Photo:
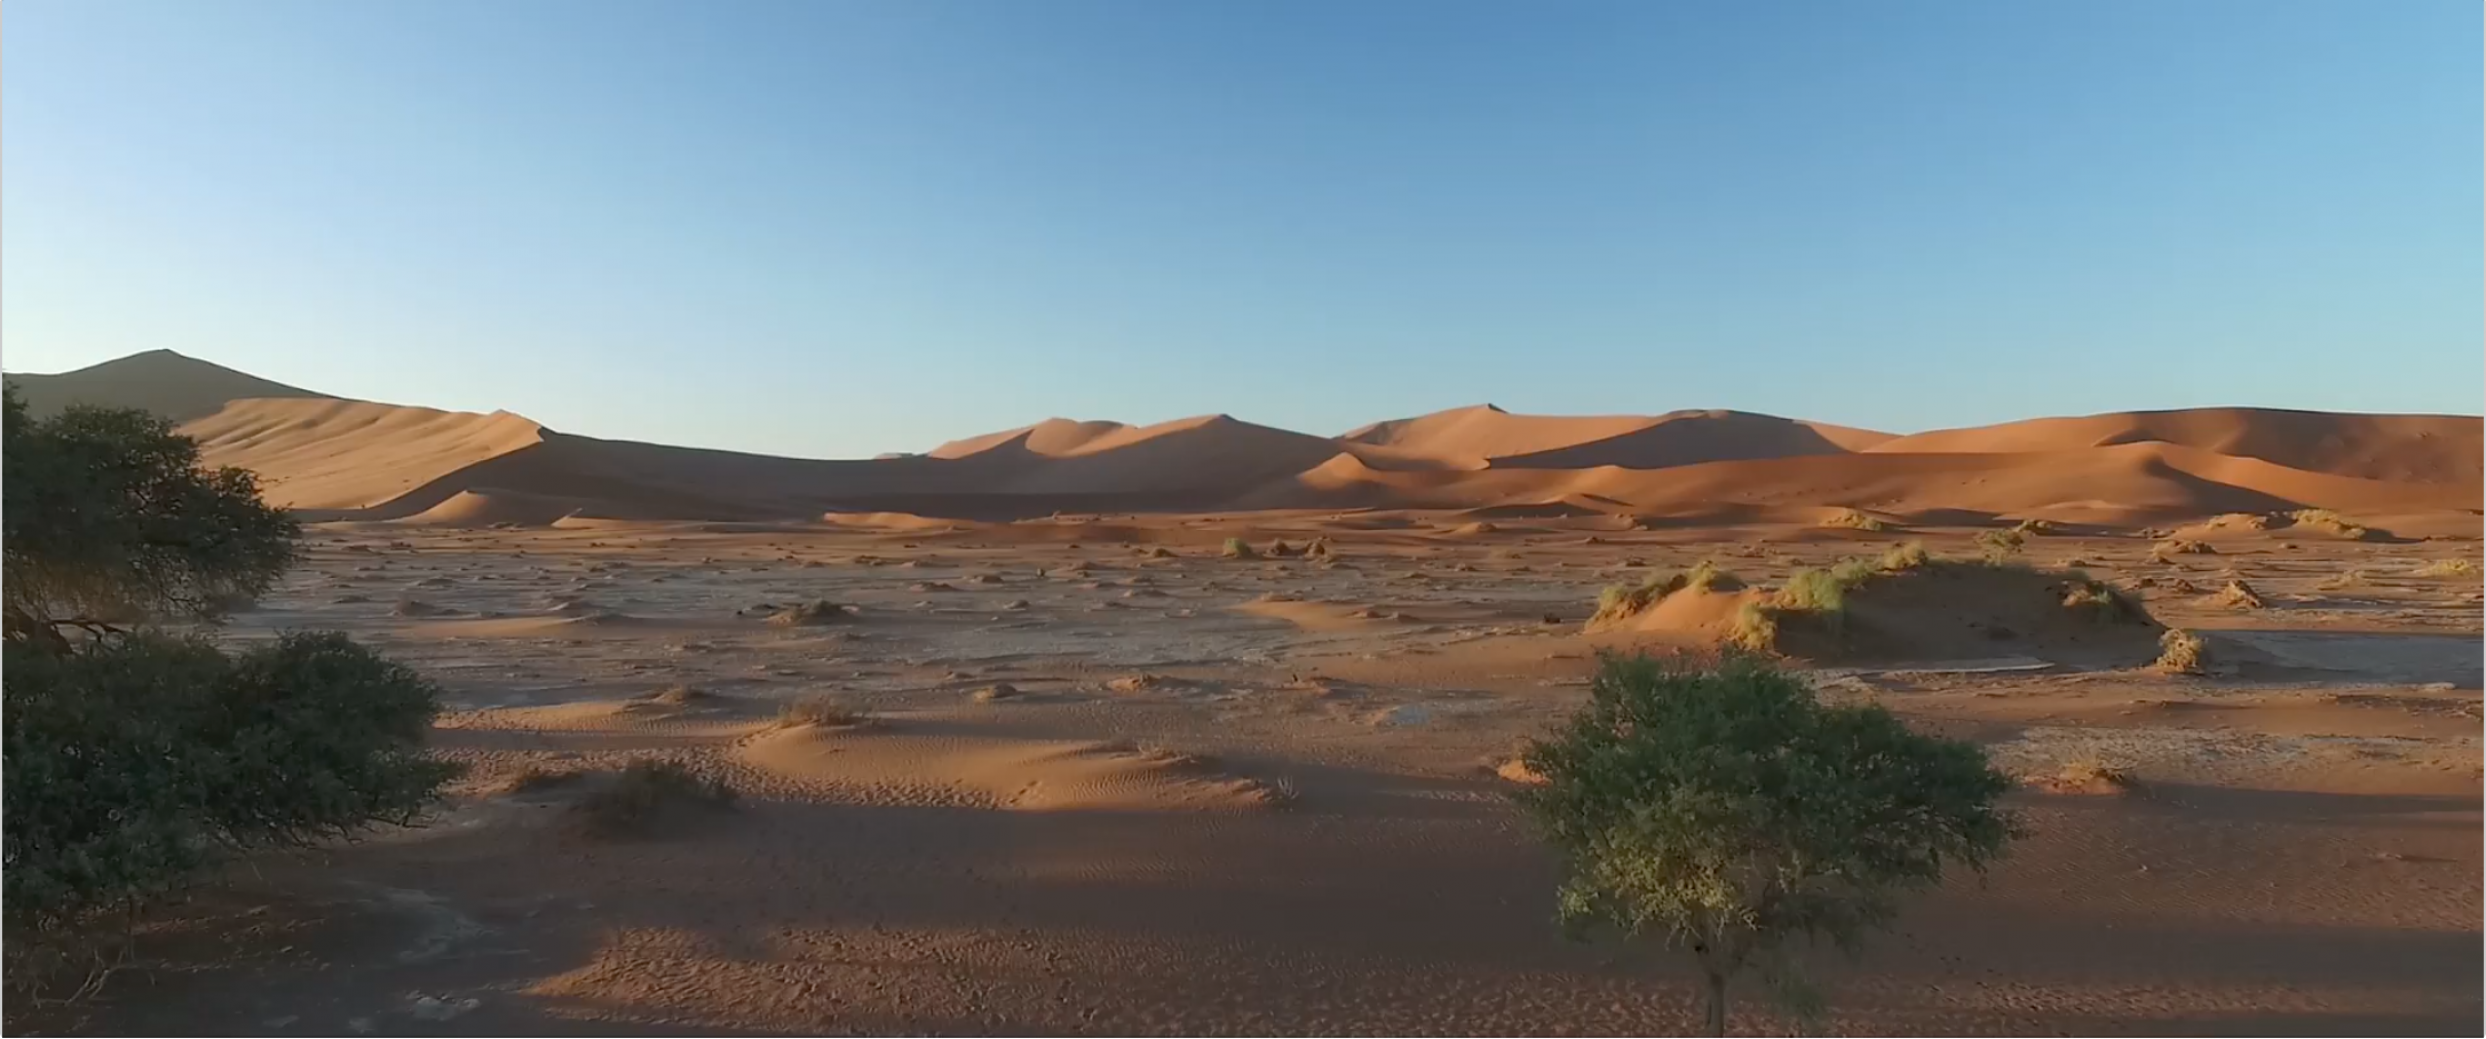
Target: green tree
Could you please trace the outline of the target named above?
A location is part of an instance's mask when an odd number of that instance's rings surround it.
[[[68,630],[95,635],[143,620],[216,619],[230,603],[260,596],[293,561],[298,527],[287,514],[261,501],[253,474],[237,468],[203,469],[195,442],[174,432],[167,421],[140,411],[74,407],[50,419],[32,420],[13,388],[5,392],[5,479],[0,485],[0,550],[6,570],[0,577],[0,631],[11,642],[40,641],[65,650]]]
[[[1793,1010],[1809,1016],[1818,1006],[1793,961],[1800,944],[1823,938],[1854,955],[1866,934],[1890,924],[1902,894],[1937,886],[1947,865],[1982,871],[2017,833],[2015,822],[1995,801],[2010,785],[1976,746],[1915,733],[1880,706],[1823,704],[1807,682],[1759,657],[1732,653],[1706,663],[1609,656],[1602,661],[1587,706],[1552,736],[1530,744],[1523,761],[1546,780],[1517,797],[1565,861],[1566,877],[1558,892],[1558,918],[1575,937],[1601,930],[1682,950],[1695,961],[1706,983],[1706,1031],[1724,1035],[1729,981],[1749,968],[1761,974]]]
[[[5,817],[5,919],[12,929],[60,929],[103,907],[128,906],[183,883],[224,850],[317,840],[377,822],[405,823],[434,800],[453,768],[424,754],[422,742],[439,702],[435,685],[335,633],[290,634],[230,657],[199,636],[170,633],[161,622],[214,621],[230,601],[262,594],[295,556],[296,524],[260,499],[246,471],[201,469],[196,444],[143,413],[79,408],[36,422],[13,392],[5,394],[5,574],[5,639],[0,641],[0,817]]]

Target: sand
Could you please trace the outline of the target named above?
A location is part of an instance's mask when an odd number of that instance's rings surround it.
[[[13,1028],[50,1033],[455,1034],[1676,1034],[1698,1024],[1697,978],[1676,958],[1566,942],[1551,923],[1555,863],[1510,804],[1516,747],[1578,707],[1598,652],[1705,644],[1796,571],[1918,539],[1937,557],[1974,558],[1977,534],[2033,516],[2060,523],[2022,552],[2131,591],[2155,619],[2128,632],[2056,631],[2057,590],[1984,574],[1857,593],[1868,650],[1796,661],[1829,696],[1881,702],[1914,725],[1980,743],[2013,776],[2030,835],[1984,880],[1961,877],[1914,901],[1860,962],[1815,953],[1835,1034],[2467,1034],[2481,1018],[2481,594],[2475,472],[2442,469],[2479,424],[2339,420],[2336,450],[2300,420],[2220,440],[2163,417],[2164,442],[1904,440],[1732,412],[1552,422],[1467,409],[1325,439],[1217,417],[1163,424],[1045,423],[901,458],[826,463],[573,437],[517,419],[331,401],[238,400],[193,423],[223,459],[249,458],[313,520],[303,562],[218,636],[239,643],[310,627],[344,630],[441,682],[449,704],[431,743],[470,771],[421,827],[250,859],[139,928],[132,969],[74,1007],[10,1006]],[[656,758],[735,789],[735,804],[627,835],[581,828],[578,807],[613,771]],[[1645,621],[1588,630],[1600,589],[1710,559],[1752,587],[1664,601]],[[2158,624],[2200,633],[2211,653],[2204,675],[2168,675],[2145,666]],[[2329,507],[2385,535],[2313,538],[2269,516]],[[1327,544],[1327,557],[1222,558],[1225,540]],[[852,709],[859,724],[782,724],[783,709],[818,696]],[[1772,1035],[1795,1029],[1742,986],[1737,1028]],[[2154,558],[2156,540],[2191,523],[2216,552]],[[770,616],[819,600],[843,606],[830,623],[773,625]],[[2258,609],[2213,601],[2229,580],[2251,585]],[[1852,508],[1896,529],[1837,525]]]

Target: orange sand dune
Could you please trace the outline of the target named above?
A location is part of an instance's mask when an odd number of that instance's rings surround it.
[[[1016,519],[1059,513],[1378,509],[1461,509],[1473,515],[1625,515],[1666,522],[1816,522],[1826,508],[1858,508],[1917,524],[2036,517],[2079,523],[2140,524],[2316,507],[2434,530],[2472,530],[2481,482],[2481,420],[2454,416],[2328,414],[2260,409],[2144,412],[2055,419],[1901,436],[1732,411],[1679,411],[1657,416],[1529,417],[1482,405],[1375,424],[1332,439],[1211,415],[1144,426],[1060,419],[945,444],[927,454],[849,461],[796,459],[563,435],[510,413],[468,414],[316,397],[236,400],[185,425],[211,463],[256,469],[271,499],[318,519],[390,520],[458,526],[623,520],[810,521],[825,514],[898,513],[941,518]],[[177,356],[140,367],[195,364]]]
[[[2301,470],[2372,479],[2477,485],[2486,459],[2486,433],[2478,416],[2356,414],[2249,408],[2210,408],[2173,411],[2112,413],[2073,418],[2045,418],[1980,427],[1929,432],[1885,441],[1864,450],[1893,453],[2046,451],[2156,441],[2271,462]]]
[[[1368,425],[1338,438],[1349,444],[1391,448],[1403,454],[1449,460],[1467,459],[1528,468],[1575,468],[1605,464],[1647,468],[1731,459],[1843,453],[1888,440],[1887,434],[1730,411],[1680,411],[1657,416],[1560,416],[1514,415],[1487,404]]]

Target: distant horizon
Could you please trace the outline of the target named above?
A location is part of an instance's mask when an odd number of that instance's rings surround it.
[[[899,455],[923,455],[947,445],[1029,428],[1047,422],[1108,423],[1131,428],[1147,428],[1199,419],[1218,418],[1330,439],[1345,438],[1378,424],[1472,409],[1490,409],[1521,418],[1651,418],[1710,412],[1727,412],[1904,437],[1928,433],[2039,420],[2091,418],[2110,415],[2179,411],[2232,410],[2464,418],[2486,419],[2486,415],[2469,412],[2350,412],[2250,404],[2212,404],[2170,409],[2114,409],[2096,412],[2026,415],[1993,423],[1902,429],[1854,426],[1803,415],[1790,415],[1729,406],[1688,406],[1641,412],[1565,413],[1511,409],[1489,401],[1473,401],[1360,421],[1336,432],[1322,432],[1261,421],[1229,410],[1202,412],[1137,421],[1119,418],[1049,415],[1035,420],[948,435],[916,448],[891,448],[865,454],[833,456],[750,450],[712,444],[651,440],[641,437],[575,430],[508,407],[444,408],[424,402],[343,395],[227,365],[210,358],[172,348],[158,347],[106,359],[98,365],[159,352],[289,386],[325,399],[480,414],[507,412],[564,435],[820,461],[860,460]],[[0,368],[11,376],[53,376],[71,374],[96,365],[56,372],[31,372]]]
[[[1132,0],[711,6],[548,0],[522,5],[59,3],[12,3],[0,44],[0,212],[0,336],[8,369],[56,373],[159,347],[324,393],[466,411],[508,410],[572,434],[807,458],[861,458],[1079,414],[1142,425],[1218,412],[1289,430],[1336,430],[1490,400],[1517,414],[1655,415],[1689,404],[1901,433],[2058,416],[2213,407],[2467,416],[2486,410],[2485,108],[2478,5],[2191,2],[1660,5],[1594,0],[1543,10],[1460,0],[1428,5],[1151,5]]]

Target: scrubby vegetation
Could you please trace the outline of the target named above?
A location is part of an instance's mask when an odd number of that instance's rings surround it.
[[[847,727],[865,724],[871,720],[869,715],[838,698],[824,694],[813,694],[787,703],[777,715],[776,722],[782,726],[800,726]]]
[[[2060,528],[2054,523],[2045,519],[2032,517],[2023,519],[2012,528],[2012,532],[2027,536],[2046,536],[2058,533]]]
[[[2196,674],[2204,671],[2209,661],[2206,641],[2199,636],[2185,629],[2169,628],[2160,637],[2161,653],[2152,664],[2156,669],[2175,673]]]
[[[1878,561],[1878,568],[1886,572],[1902,572],[1926,565],[1932,559],[1921,541],[1911,541],[1896,545],[1885,551]]]
[[[1240,537],[1229,537],[1224,541],[1221,551],[1223,557],[1231,559],[1246,559],[1257,558],[1258,552]]]
[[[2016,530],[1987,530],[1979,533],[1975,540],[1985,561],[1990,565],[2003,565],[2020,553],[2025,544],[2025,537]]]
[[[2120,590],[2077,571],[2070,571],[2062,602],[2066,609],[2097,623],[2136,623],[2149,621],[2149,616],[2139,603]]]
[[[294,633],[234,655],[172,625],[207,622],[264,592],[294,557],[298,528],[280,511],[264,504],[246,471],[201,469],[196,444],[144,412],[73,408],[50,420],[34,421],[11,390],[5,413],[5,627],[0,796],[5,798],[5,901],[11,960],[78,937],[80,926],[106,910],[131,910],[184,885],[223,855],[253,848],[311,843],[381,823],[410,824],[456,770],[422,751],[439,690],[424,678],[335,633]]]
[[[767,618],[767,624],[784,627],[825,625],[845,620],[850,616],[848,609],[841,605],[824,599],[799,603],[774,613]]]
[[[2477,564],[2467,558],[2448,558],[2423,564],[2411,572],[2416,576],[2435,577],[2476,577],[2480,571]]]
[[[721,779],[699,776],[677,762],[658,759],[644,759],[632,762],[609,781],[573,804],[572,808],[589,833],[601,836],[620,836],[641,834],[668,814],[686,810],[717,810],[732,806],[737,796],[733,788]]]
[[[1821,522],[1821,526],[1879,532],[1888,528],[1888,524],[1874,516],[1852,508],[1840,508],[1827,515]]]
[[[2221,605],[2235,608],[2252,609],[2264,607],[2264,602],[2253,587],[2241,579],[2231,579],[2214,596],[2214,601]]]
[[[2172,556],[2190,554],[2216,554],[2216,550],[2207,543],[2192,539],[2170,538],[2155,543],[2151,550],[2151,557],[2161,562],[2168,562]]]
[[[1707,1034],[1725,1034],[1729,982],[1748,972],[1760,974],[1793,1010],[1811,1018],[1819,1005],[1797,970],[1798,947],[1823,938],[1853,954],[1867,934],[1891,925],[1902,895],[1932,889],[1948,865],[1983,871],[2019,832],[2016,820],[1996,802],[2011,785],[1975,745],[1914,733],[1880,705],[1824,705],[1804,679],[1751,655],[1731,654],[1708,664],[1608,657],[1592,682],[1590,702],[1562,730],[1526,748],[1519,771],[1542,780],[1512,793],[1564,859],[1565,877],[1556,898],[1560,921],[1575,935],[1606,931],[1624,940],[1658,943],[1688,953],[1705,980]]]
[[[2373,536],[2373,530],[2351,521],[2330,510],[2314,508],[2296,510],[2288,515],[2293,525],[2321,531],[2337,537],[2353,540],[2366,540]]]
[[[1592,626],[1616,622],[1639,614],[1671,595],[1684,590],[1703,591],[1734,591],[1744,587],[1743,582],[1732,573],[1718,567],[1710,560],[1701,560],[1688,570],[1652,575],[1638,584],[1612,584],[1601,591],[1597,610],[1589,622]]]

